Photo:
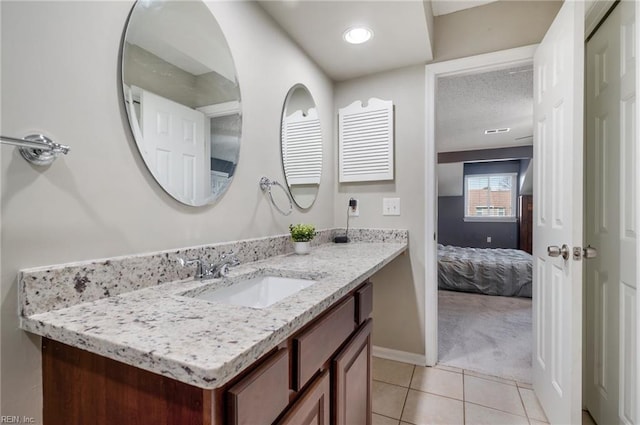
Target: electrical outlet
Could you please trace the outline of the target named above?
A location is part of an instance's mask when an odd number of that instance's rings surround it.
[[[351,200],[355,201],[355,207],[351,206],[349,206],[349,208],[348,213],[350,217],[355,217],[359,216],[359,203],[357,199],[351,197],[350,202]]]
[[[400,216],[400,198],[383,198],[383,215],[392,216]]]
[[[488,236],[486,240],[488,242],[486,243],[491,243],[492,241],[492,237],[490,236]]]

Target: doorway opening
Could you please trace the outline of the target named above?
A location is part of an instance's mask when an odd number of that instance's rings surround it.
[[[432,366],[438,363],[438,322],[439,314],[438,301],[439,297],[438,286],[438,193],[438,170],[436,129],[436,100],[439,80],[509,69],[525,69],[531,66],[536,45],[524,47],[429,65],[426,69],[426,89],[427,93],[426,110],[426,149],[425,172],[426,180],[425,184],[427,201],[425,230],[427,235],[426,240],[432,242],[426,244],[426,252],[425,267],[427,271],[425,298],[425,302],[427,314],[425,327],[426,355],[427,364]],[[531,125],[531,117],[528,124]]]
[[[436,112],[435,147],[437,154],[438,206],[438,363],[444,365],[531,384],[532,320],[531,306],[533,258],[531,254],[532,228],[531,218],[533,187],[533,65],[529,63],[438,78],[435,97]]]

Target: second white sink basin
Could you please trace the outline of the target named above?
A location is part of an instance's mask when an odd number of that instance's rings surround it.
[[[267,307],[318,282],[314,280],[273,276],[266,276],[255,277],[239,282],[227,287],[204,291],[192,297],[203,300],[216,302],[261,309]]]

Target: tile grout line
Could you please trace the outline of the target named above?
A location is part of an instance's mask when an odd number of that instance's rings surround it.
[[[488,406],[487,406],[473,402],[465,402],[469,404],[470,404],[487,409],[517,417],[527,419],[527,422],[530,422],[528,417],[514,413]]]
[[[465,385],[465,380],[466,382],[465,375],[466,377],[465,371],[466,370],[462,369],[463,389],[463,396],[462,394],[463,402],[463,424],[466,425],[466,404]]]
[[[476,402],[466,401],[464,393],[464,389],[466,379],[463,383],[463,393],[464,403],[467,403],[486,408],[500,412],[510,414],[515,416],[522,417],[526,418],[530,424],[530,419],[529,417],[521,395],[519,389],[519,387],[515,386],[517,393],[518,391],[518,396],[521,402],[525,415],[521,415],[511,412],[493,407],[484,405]],[[482,379],[489,382],[496,383],[508,386],[512,386],[512,385],[483,378],[477,376],[464,374],[463,377],[467,376],[478,379]]]
[[[394,421],[398,420],[400,423],[400,419],[393,418],[393,417],[378,413],[373,413],[371,414],[375,414],[375,415],[390,419]]]
[[[520,400],[528,422],[531,424],[531,419],[528,412],[522,396],[520,389],[520,387],[517,387],[517,389],[518,395]]]
[[[398,423],[399,425],[402,421],[402,419],[406,405],[407,399],[408,399],[409,391],[411,390],[411,386],[416,369],[419,366],[413,365],[412,373],[411,375],[411,379],[409,380],[409,384],[403,405]]]

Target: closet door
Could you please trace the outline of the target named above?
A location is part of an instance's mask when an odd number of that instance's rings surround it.
[[[587,43],[586,126],[586,213],[585,242],[598,248],[598,257],[587,262],[585,266],[585,343],[586,357],[584,391],[584,404],[599,424],[638,424],[638,411],[635,405],[637,363],[636,320],[636,262],[637,224],[634,219],[637,210],[636,185],[638,181],[637,166],[634,161],[636,145],[634,139],[636,98],[634,41],[636,36],[634,21],[634,2],[624,1],[619,3]]]

